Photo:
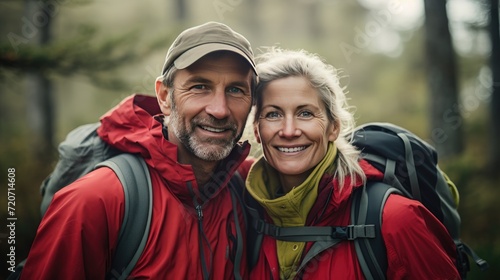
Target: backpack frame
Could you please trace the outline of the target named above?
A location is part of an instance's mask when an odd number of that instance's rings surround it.
[[[345,240],[354,242],[359,263],[366,279],[385,279],[387,268],[387,256],[381,230],[382,211],[388,196],[394,193],[418,200],[427,208],[445,225],[454,241],[458,252],[456,267],[464,280],[469,269],[469,256],[473,259],[477,266],[483,271],[489,267],[488,263],[482,259],[469,247],[459,239],[460,220],[453,194],[459,195],[455,186],[437,166],[437,154],[433,147],[407,130],[389,123],[370,123],[356,128],[351,139],[352,143],[361,150],[361,157],[369,162],[385,174],[382,182],[370,181],[353,193],[353,202],[351,206],[351,224],[347,226],[328,226],[280,227],[263,221],[263,210],[251,196],[247,196],[246,203],[251,219],[251,226],[249,234],[250,246],[249,255],[250,267],[254,266],[257,260],[263,235],[268,235],[278,240],[301,242],[315,242],[304,257],[298,269],[299,274],[307,262],[323,251]]]

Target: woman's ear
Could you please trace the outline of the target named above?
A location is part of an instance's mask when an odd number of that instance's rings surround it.
[[[261,141],[258,129],[258,123],[254,123],[253,126],[254,135],[256,140],[256,142],[260,144],[261,142]]]
[[[334,142],[338,138],[340,131],[340,124],[338,121],[334,121],[329,124],[328,132],[328,140],[332,142]]]
[[[171,98],[172,97],[168,96],[169,92],[169,88],[165,85],[161,79],[157,79],[156,81],[155,88],[157,99],[161,110],[163,114],[169,116],[171,111]]]

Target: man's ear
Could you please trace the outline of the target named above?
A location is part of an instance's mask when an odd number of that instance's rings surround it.
[[[169,88],[165,85],[164,84],[161,79],[157,79],[156,81],[155,88],[157,99],[161,110],[164,115],[170,115],[171,111],[171,97],[167,95],[169,94]]]
[[[258,123],[254,123],[253,126],[254,135],[256,140],[256,142],[260,144],[261,142],[261,141],[258,129]]]

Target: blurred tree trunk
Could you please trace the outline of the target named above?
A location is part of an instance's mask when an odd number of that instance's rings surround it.
[[[52,159],[53,154],[54,124],[52,90],[52,84],[50,80],[42,71],[32,70],[26,74],[27,97],[28,121],[31,132],[30,138],[33,151],[38,159],[45,162]],[[48,12],[51,7],[47,6],[45,1],[29,0],[25,0],[25,16],[27,20],[25,28],[30,32],[25,32],[24,36],[28,37],[30,43],[36,46],[42,46],[48,44],[51,38],[50,32],[53,14]]]
[[[247,0],[244,2],[246,6],[245,19],[244,19],[247,27],[248,27],[251,33],[251,37],[255,38],[260,35],[261,35],[262,31],[260,22],[259,17],[255,16],[259,14],[260,1],[258,0]],[[248,38],[251,42],[254,41],[249,38]]]
[[[311,39],[319,39],[321,38],[323,33],[321,19],[321,15],[322,3],[318,0],[310,0],[305,3],[306,6],[307,20],[309,32]]]
[[[499,10],[499,0],[490,0],[490,25],[491,51],[490,62],[492,74],[492,79],[491,118],[490,122],[491,130],[491,144],[490,165],[493,171],[498,170],[498,166],[500,166],[500,33]]]
[[[455,54],[452,43],[446,8],[446,0],[424,0],[425,14],[425,29],[426,33],[425,40],[426,51],[427,81],[430,92],[429,101],[430,108],[431,138],[440,156],[447,157],[457,155],[463,151],[463,121],[460,110],[457,85]]]
[[[183,23],[186,21],[187,17],[187,5],[185,0],[176,0],[175,3],[175,10],[174,8],[175,16],[176,18],[179,23]]]

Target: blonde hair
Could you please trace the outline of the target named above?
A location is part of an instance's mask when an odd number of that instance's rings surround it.
[[[355,126],[355,122],[354,117],[349,107],[344,89],[340,84],[338,70],[331,65],[323,61],[317,54],[313,54],[303,50],[288,50],[274,47],[256,58],[259,81],[255,93],[255,109],[254,124],[257,124],[262,110],[262,94],[267,85],[271,82],[275,80],[292,76],[297,76],[306,78],[317,91],[326,108],[328,118],[334,125],[339,127],[340,134],[335,143],[338,150],[338,158],[336,175],[339,181],[339,186],[342,187],[347,176],[350,176],[353,183],[359,178],[365,183],[366,177],[359,163],[359,151],[347,140],[351,135]]]

